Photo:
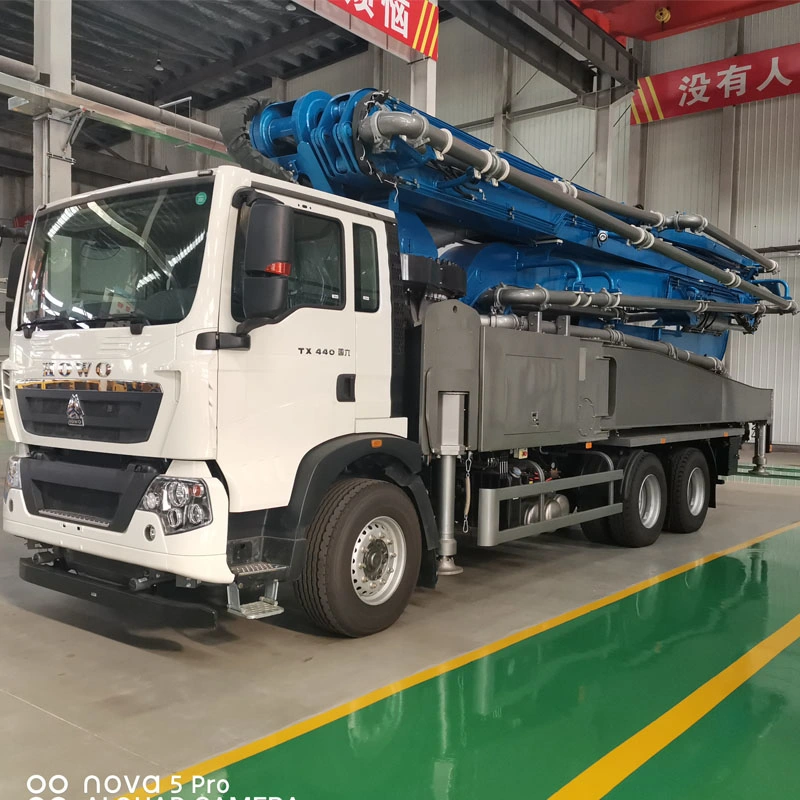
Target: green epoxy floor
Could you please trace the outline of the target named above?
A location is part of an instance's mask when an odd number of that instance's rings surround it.
[[[800,612],[800,527],[750,547],[717,559],[460,668],[396,694],[362,710],[210,775],[228,780],[233,798],[261,796],[310,800],[471,800],[481,798],[546,798],[623,741],[642,729]],[[793,645],[611,793],[614,798],[794,797],[800,785],[800,645]],[[205,795],[186,790],[166,797],[187,800]]]
[[[800,761],[797,756],[800,749],[800,644],[796,643],[781,654],[725,700],[684,735],[670,745],[608,795],[611,800],[669,799],[694,800],[721,798],[728,800],[748,800],[768,798],[794,798],[800,794]]]

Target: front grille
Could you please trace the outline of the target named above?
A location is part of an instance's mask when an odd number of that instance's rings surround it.
[[[130,462],[123,468],[97,466],[35,456],[21,459],[20,474],[25,505],[29,513],[118,532],[126,529],[144,493],[159,470],[147,463]]]
[[[134,391],[114,392],[83,390],[47,390],[32,388],[20,388],[16,390],[22,424],[26,431],[34,435],[118,443],[140,443],[148,440],[156,419],[162,396],[161,392],[140,392]],[[69,406],[76,396],[81,413],[72,415],[73,421],[77,420],[83,424],[70,424]]]
[[[110,491],[106,491],[85,487],[78,491],[73,487],[39,479],[35,482],[35,486],[39,493],[39,506],[41,515],[69,518],[85,516],[104,522],[103,527],[107,526],[116,513],[119,503],[119,494]],[[88,520],[83,520],[85,524],[89,524]],[[72,521],[81,522],[77,518]]]

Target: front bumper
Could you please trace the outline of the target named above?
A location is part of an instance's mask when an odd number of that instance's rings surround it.
[[[176,599],[146,592],[135,592],[123,589],[105,582],[69,572],[57,567],[36,565],[31,559],[20,559],[19,575],[25,581],[81,599],[125,611],[140,611],[146,613],[148,620],[167,625],[196,628],[215,628],[217,621],[217,611],[209,606],[194,602],[186,602]]]
[[[157,514],[147,511],[135,510],[125,530],[115,531],[82,523],[32,514],[27,509],[21,489],[10,489],[4,504],[3,527],[7,533],[30,540],[194,579],[207,583],[228,584],[235,579],[227,564],[228,508],[227,493],[219,480],[210,476],[207,466],[201,462],[173,462],[165,475],[203,479],[208,487],[214,520],[206,526],[182,533],[166,535]],[[149,524],[155,529],[155,538],[149,542],[145,536],[145,529]]]

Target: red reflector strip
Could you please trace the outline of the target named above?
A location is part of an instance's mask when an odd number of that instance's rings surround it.
[[[279,261],[281,262],[274,262],[266,266],[264,271],[275,274],[287,276],[291,274],[291,262]]]

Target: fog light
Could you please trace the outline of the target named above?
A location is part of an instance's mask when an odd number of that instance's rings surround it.
[[[10,489],[21,489],[21,482],[20,467],[21,457],[17,456],[12,456],[8,458],[7,469],[4,490],[4,501],[7,499]]]
[[[143,497],[141,505],[145,510],[154,511],[159,509],[161,497],[156,492],[148,491]]]
[[[205,512],[201,505],[193,504],[188,507],[186,515],[187,518],[187,522],[193,526],[201,526],[205,521]]]
[[[156,533],[155,529],[153,525],[147,525],[144,530],[144,533],[146,540],[152,542],[156,538]]]

